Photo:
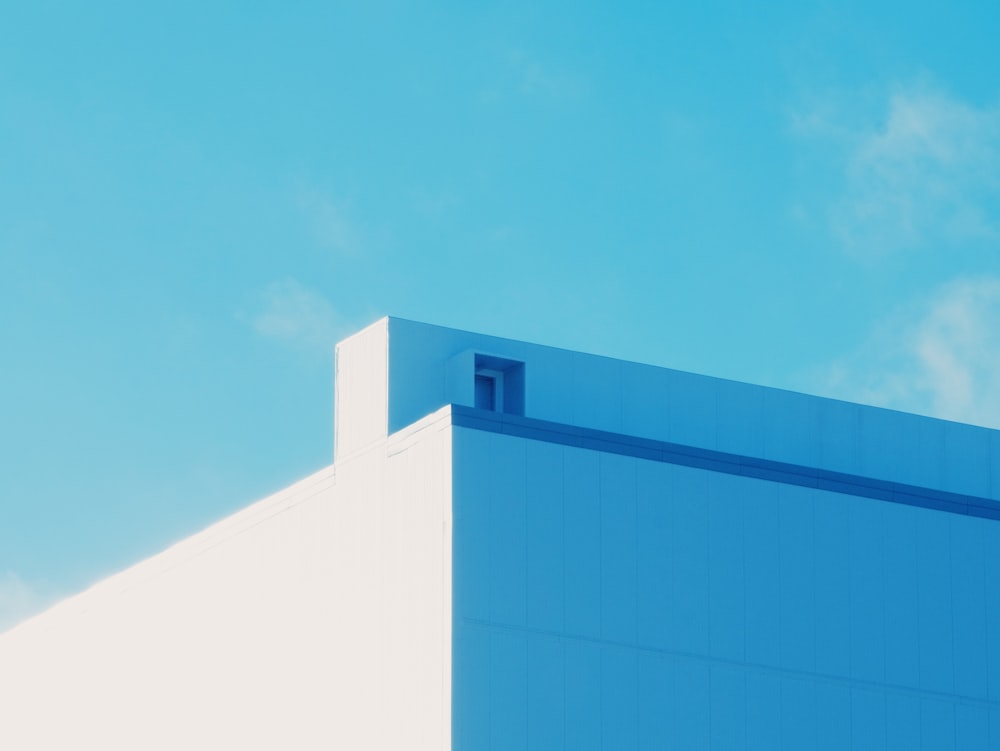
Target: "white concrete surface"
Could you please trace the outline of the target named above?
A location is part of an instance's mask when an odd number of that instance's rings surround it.
[[[223,521],[0,636],[0,749],[325,749],[450,748],[450,432],[432,417],[415,440],[404,433],[375,445]]]

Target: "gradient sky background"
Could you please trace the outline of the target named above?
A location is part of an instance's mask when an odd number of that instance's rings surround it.
[[[795,4],[594,2],[590,3],[404,4],[367,2],[229,3],[1,3],[0,8],[0,629],[328,464],[332,455],[332,353],[335,340],[386,314],[1000,427],[1000,4],[993,0],[942,5],[866,1]]]

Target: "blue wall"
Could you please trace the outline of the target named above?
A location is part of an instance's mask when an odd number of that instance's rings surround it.
[[[388,322],[388,432],[394,432],[449,403],[472,404],[473,360],[469,357],[467,400],[459,400],[448,387],[449,363],[463,352],[474,351],[525,362],[524,415],[532,418],[832,470],[1000,500],[1000,431],[640,364],[391,318]]]
[[[454,649],[453,728],[455,749],[812,749],[1000,749],[1000,522],[483,431],[457,426],[454,430]],[[852,451],[855,468],[910,464],[909,442],[922,440],[921,430],[949,435],[947,423],[859,408],[864,417],[888,415],[884,436],[838,444],[845,433],[789,435],[805,461],[831,451]],[[731,427],[715,418],[715,434],[742,430],[750,442],[754,423],[741,418]],[[900,473],[910,482],[922,472],[962,471],[915,467]],[[757,407],[733,403],[734,415]]]

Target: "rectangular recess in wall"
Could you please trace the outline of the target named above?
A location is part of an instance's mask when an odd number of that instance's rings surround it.
[[[510,414],[524,416],[525,394],[525,363],[491,355],[475,354],[475,408]]]

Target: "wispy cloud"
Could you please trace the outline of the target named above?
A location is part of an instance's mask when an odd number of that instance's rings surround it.
[[[15,573],[8,571],[0,574],[0,632],[5,631],[41,611],[58,599],[53,593],[44,588],[31,585]]]
[[[827,100],[806,112],[793,115],[793,129],[800,135],[820,138],[837,147],[844,181],[844,191],[829,209],[830,227],[847,249],[863,256],[934,244],[947,247],[976,238],[1000,238],[1000,106],[980,108],[924,84],[896,89],[883,100],[874,125],[859,125],[851,102]]]
[[[510,51],[509,62],[517,75],[520,92],[527,95],[535,95],[558,99],[573,99],[582,95],[586,89],[581,78],[564,68],[547,63],[521,49]]]
[[[257,334],[309,351],[327,353],[332,353],[334,345],[347,331],[348,325],[324,296],[306,287],[293,278],[287,278],[270,284],[260,293],[258,310],[250,316],[240,316],[249,320]]]
[[[858,351],[836,362],[826,370],[818,386],[832,396],[993,427],[1000,426],[1000,276],[982,276],[957,280],[941,287],[930,299],[901,311],[882,322]]]
[[[546,60],[522,48],[518,47],[508,49],[501,53],[500,61],[502,73],[501,81],[480,91],[480,101],[492,103],[502,102],[512,97],[523,97],[556,102],[568,102],[584,98],[589,90],[586,78],[553,60]]]
[[[438,221],[453,213],[461,204],[460,196],[452,191],[436,191],[421,187],[414,190],[412,194],[412,202],[414,208],[423,218],[434,221]]]
[[[365,247],[363,235],[358,225],[352,218],[349,203],[337,201],[321,191],[314,189],[309,189],[301,192],[299,196],[299,206],[307,218],[317,242],[326,248],[344,256],[353,256],[362,253]]]

